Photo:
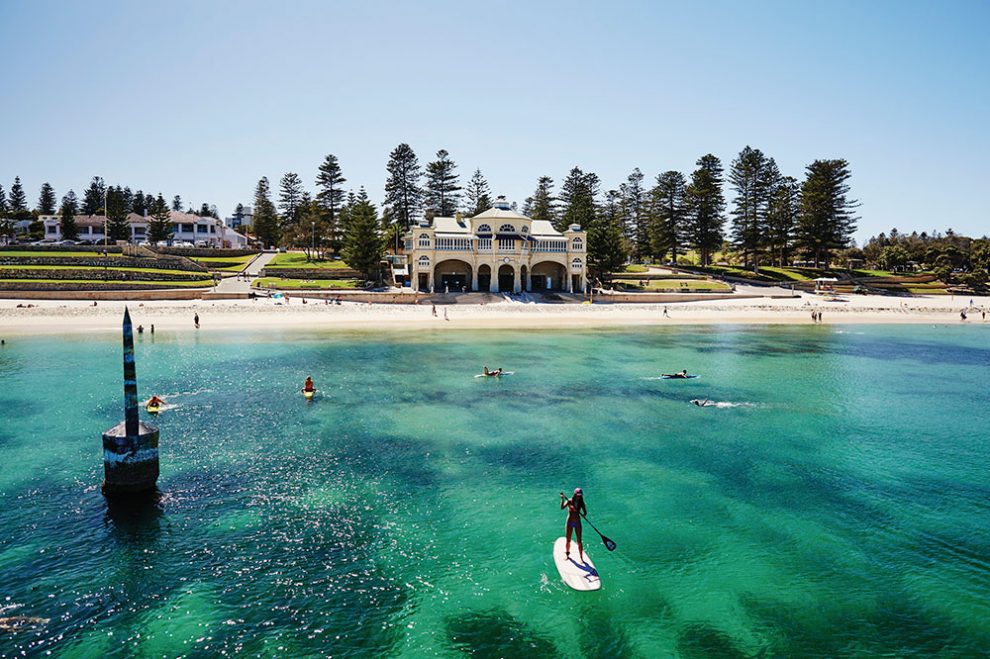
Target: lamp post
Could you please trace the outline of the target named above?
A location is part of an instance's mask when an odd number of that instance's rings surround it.
[[[311,224],[312,228],[311,251],[310,259],[312,260],[315,253],[315,221],[312,221]]]

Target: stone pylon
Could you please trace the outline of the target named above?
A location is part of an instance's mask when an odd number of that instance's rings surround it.
[[[137,387],[132,326],[129,311],[125,308],[123,323],[123,341],[125,420],[104,433],[103,439],[105,478],[102,488],[105,495],[109,496],[154,491],[159,473],[159,429],[143,423],[139,419]]]

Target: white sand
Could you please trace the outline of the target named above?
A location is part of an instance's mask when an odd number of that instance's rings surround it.
[[[826,302],[810,294],[791,299],[752,298],[664,304],[529,304],[502,302],[484,305],[437,305],[437,317],[432,316],[430,305],[397,305],[350,303],[329,306],[316,299],[304,304],[294,297],[289,306],[275,306],[270,300],[117,302],[101,300],[96,307],[86,301],[54,301],[0,300],[0,336],[109,331],[119,331],[123,307],[128,305],[135,325],[154,326],[159,331],[194,331],[193,314],[199,313],[202,331],[258,329],[383,330],[433,328],[440,330],[474,328],[563,328],[687,324],[811,324],[811,309],[821,309],[824,324],[859,323],[892,323],[961,324],[960,311],[969,306],[970,298],[943,296],[905,298],[851,295],[846,302]],[[981,324],[985,322],[979,309],[990,309],[990,297],[974,298],[967,324]],[[34,308],[16,308],[31,303]],[[670,317],[662,316],[665,307]]]

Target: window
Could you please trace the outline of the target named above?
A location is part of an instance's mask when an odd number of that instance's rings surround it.
[[[492,231],[491,226],[487,224],[481,224],[477,229],[477,234],[490,234]]]
[[[46,227],[47,233],[52,234],[58,233],[57,232],[57,226],[55,225],[49,225]]]
[[[510,224],[504,224],[499,227],[499,233],[515,233],[515,227]]]
[[[196,227],[196,232],[199,233],[208,233],[208,229],[207,225],[201,224],[197,224]]]
[[[522,225],[521,232],[523,234],[528,234],[529,230],[529,227],[524,225],[523,227]]]
[[[583,248],[583,242],[581,238],[575,236],[572,240],[571,247],[573,251],[581,251]]]
[[[133,235],[136,236],[142,236],[146,235],[146,228],[144,227],[138,226],[134,226],[133,229]]]
[[[419,236],[418,243],[419,248],[430,248],[430,238],[429,234],[424,233]]]
[[[430,264],[430,260],[428,256],[423,255],[419,257],[418,262],[420,268],[428,268]]]
[[[572,259],[572,269],[576,270],[580,270],[582,266],[582,260],[579,258],[576,258]]]

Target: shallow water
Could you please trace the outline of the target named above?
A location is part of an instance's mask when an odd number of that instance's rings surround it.
[[[990,332],[980,327],[694,327],[625,331],[366,334],[269,333],[146,335],[136,338],[140,395],[162,394],[173,407],[153,421],[161,428],[161,502],[148,510],[109,510],[98,489],[102,476],[100,433],[123,418],[120,339],[85,337],[15,339],[0,350],[0,615],[49,618],[40,628],[0,634],[0,656],[51,651],[60,656],[217,654],[375,656],[645,657],[824,656],[874,654],[971,656],[990,652],[990,405]],[[591,520],[619,546],[610,554],[587,525],[585,542],[602,575],[602,591],[578,594],[561,585],[550,552],[564,525],[557,492],[583,486]],[[297,391],[310,373],[322,391],[309,405]],[[686,368],[702,377],[686,381],[655,380],[656,374]],[[474,379],[484,364],[516,372],[500,380]],[[690,399],[707,399],[721,404],[699,409]]]

